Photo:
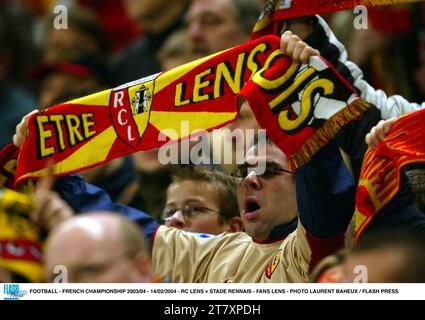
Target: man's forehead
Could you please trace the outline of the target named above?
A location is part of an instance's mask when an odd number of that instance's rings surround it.
[[[187,18],[189,18],[193,16],[193,15],[204,14],[218,14],[216,13],[226,14],[221,9],[225,8],[234,9],[233,5],[232,0],[197,0],[192,2],[192,5],[191,5],[187,14]]]
[[[248,162],[251,164],[256,163],[261,161],[264,162],[274,162],[278,164],[283,164],[287,162],[287,158],[284,154],[277,146],[267,143],[265,148],[258,148],[258,146],[253,146],[248,149],[244,159],[244,163]]]

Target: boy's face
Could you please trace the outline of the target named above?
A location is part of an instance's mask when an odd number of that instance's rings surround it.
[[[167,199],[163,215],[166,226],[173,227],[192,232],[212,234],[220,234],[227,231],[227,225],[220,222],[219,217],[219,203],[217,197],[217,192],[214,187],[208,183],[188,180],[185,180],[180,182],[172,183],[167,190]],[[191,210],[192,212],[188,216],[187,211]]]

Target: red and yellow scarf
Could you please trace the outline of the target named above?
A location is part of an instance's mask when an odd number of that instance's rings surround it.
[[[181,129],[181,121],[188,121],[191,135],[198,130],[211,130],[225,125],[237,118],[238,98],[243,97],[248,100],[261,126],[267,129],[267,133],[285,153],[295,167],[302,165],[348,122],[359,117],[368,105],[358,97],[351,86],[322,58],[314,57],[309,65],[301,65],[293,62],[280,51],[280,39],[275,36],[267,36],[211,56],[141,80],[62,104],[34,115],[29,122],[29,134],[20,153],[16,174],[17,182],[42,176],[46,173],[46,162],[52,159],[55,164],[54,171],[56,175],[64,175],[98,165],[115,158],[135,152],[159,147],[167,142],[186,138]]]
[[[44,278],[44,271],[42,263],[42,259],[40,231],[36,225],[31,220],[29,215],[33,207],[32,199],[26,195],[15,192],[11,190],[3,189],[0,192],[0,267],[4,268],[9,271],[20,275],[32,282],[42,282]]]
[[[67,102],[34,115],[29,122],[29,135],[22,148],[17,168],[17,181],[43,176],[46,172],[45,168],[47,161],[52,159],[55,163],[54,172],[58,175],[66,174],[89,168],[128,154],[159,147],[170,141],[177,141],[187,137],[181,127],[183,120],[189,123],[189,133],[193,134],[200,130],[210,130],[221,127],[237,118],[237,105],[235,99],[245,82],[264,65],[269,56],[280,49],[279,38],[272,35],[184,65],[159,74],[154,75],[108,90]]]
[[[377,149],[369,149],[367,152],[363,161],[359,184],[356,195],[356,209],[354,217],[354,242],[356,242],[377,214],[386,206],[390,203],[399,190],[400,186],[401,172],[404,167],[408,165],[425,163],[425,131],[424,127],[425,119],[425,110],[421,110],[401,116],[393,125],[390,131],[379,145]]]
[[[252,38],[257,38],[269,34],[280,34],[279,21],[294,18],[334,12],[343,10],[352,9],[359,5],[371,6],[384,6],[404,3],[417,2],[422,0],[337,0],[339,1],[331,0],[269,0],[265,6],[259,20],[255,25],[252,34]]]

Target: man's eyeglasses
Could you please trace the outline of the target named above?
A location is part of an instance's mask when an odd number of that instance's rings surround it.
[[[275,164],[271,163],[266,163],[266,168],[265,166],[264,172],[259,172],[262,171],[259,167],[252,167],[248,164],[244,164],[240,166],[231,174],[234,178],[242,180],[246,179],[247,176],[253,172],[256,175],[260,177],[265,179],[269,179],[276,176],[281,174],[282,173],[286,173],[292,175],[294,175],[294,173],[288,170],[282,168]]]
[[[170,220],[177,211],[181,211],[185,219],[189,220],[195,216],[202,214],[213,213],[219,213],[219,211],[202,206],[196,205],[188,205],[182,208],[165,208],[163,211],[162,215],[162,219],[166,222]]]

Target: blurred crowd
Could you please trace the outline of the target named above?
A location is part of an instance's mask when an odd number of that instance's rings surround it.
[[[136,153],[83,172],[78,176],[60,178],[53,182],[50,176],[38,183],[29,209],[32,225],[27,228],[41,230],[33,242],[44,242],[42,277],[32,277],[32,265],[22,266],[0,262],[0,281],[57,281],[56,265],[68,266],[67,282],[150,282],[155,281],[192,282],[215,281],[240,282],[273,281],[274,261],[288,252],[290,264],[276,281],[306,282],[353,281],[353,270],[356,265],[367,265],[369,282],[425,282],[422,271],[425,266],[424,222],[419,222],[419,236],[398,222],[389,230],[373,233],[357,246],[339,251],[337,236],[346,233],[354,207],[343,208],[346,195],[354,202],[353,190],[358,181],[362,157],[366,148],[365,136],[381,120],[388,120],[378,98],[370,98],[377,106],[377,115],[368,114],[368,125],[351,128],[351,133],[342,134],[347,140],[339,145],[352,159],[351,175],[354,184],[335,196],[341,202],[341,216],[323,218],[340,220],[337,225],[318,227],[322,225],[300,214],[300,179],[309,172],[328,172],[319,159],[303,172],[294,174],[285,156],[272,142],[268,141],[266,174],[258,177],[243,164],[165,166],[160,163],[157,150]],[[266,1],[252,0],[0,0],[0,149],[10,143],[22,118],[34,109],[43,110],[66,101],[163,71],[249,41],[252,29]],[[348,58],[363,71],[362,78],[373,88],[385,92],[387,97],[401,96],[407,104],[420,106],[425,96],[425,2],[369,9],[368,29],[358,31],[352,26],[356,15],[351,11],[333,13],[322,17],[348,52]],[[313,19],[288,22],[289,29],[322,53],[362,94],[368,90],[358,83],[352,67],[339,68],[337,64],[344,64],[340,47],[323,41],[315,33],[322,20]],[[425,175],[420,167],[405,173],[416,198],[415,209],[424,217]],[[237,121],[229,125],[230,129],[260,129],[251,109],[243,104]],[[247,158],[256,156],[249,152],[256,148],[256,141],[247,142]],[[66,20],[59,20],[61,12],[54,11],[60,4],[66,7]],[[327,259],[312,263],[318,251]],[[7,245],[0,228],[0,248]],[[332,187],[320,186],[322,193],[331,192]],[[194,240],[180,230],[196,233]],[[400,116],[406,111],[390,112],[392,116]],[[399,102],[396,98],[391,106],[395,110]],[[18,195],[7,195],[19,203]],[[57,28],[58,24],[66,23],[66,29]],[[319,244],[323,250],[314,251]],[[224,136],[220,139],[236,139]]]

